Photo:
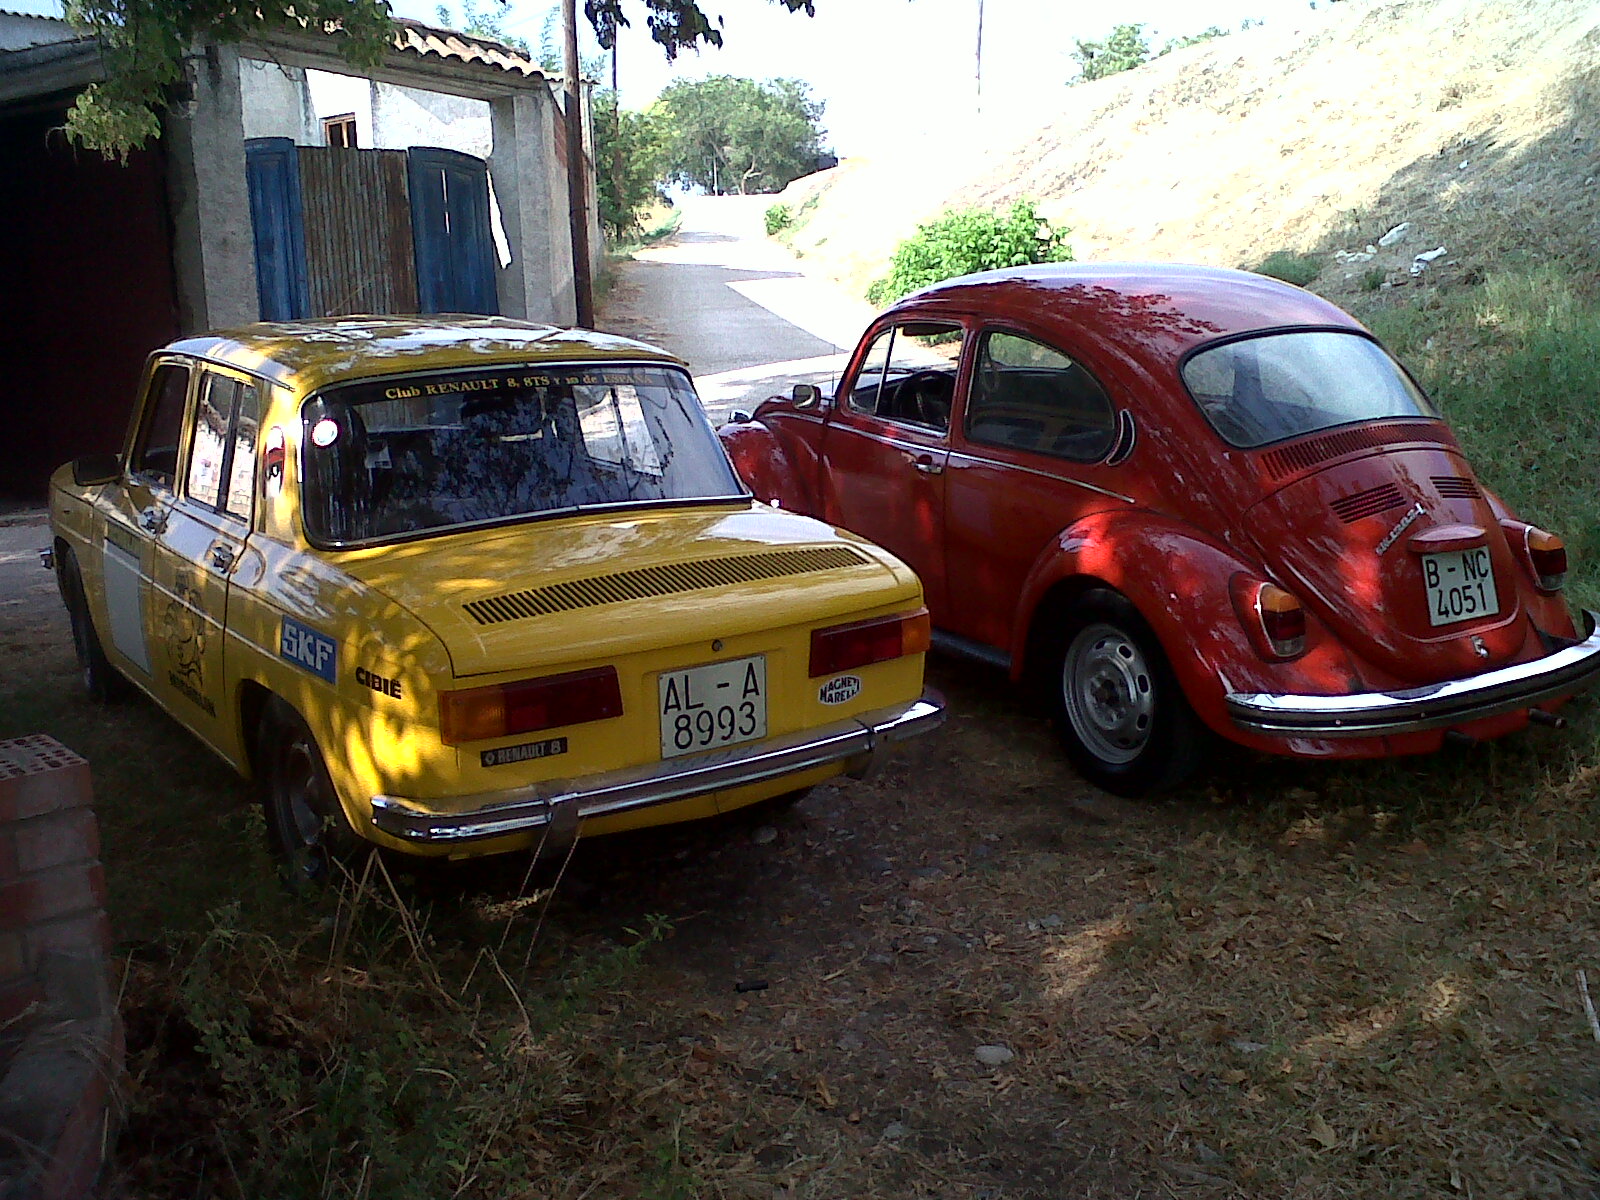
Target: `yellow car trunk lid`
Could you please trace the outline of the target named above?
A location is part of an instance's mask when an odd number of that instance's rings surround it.
[[[584,515],[453,534],[349,553],[339,565],[351,575],[383,592],[425,622],[446,645],[457,678],[616,658],[629,653],[711,637],[733,637],[765,629],[837,619],[919,595],[914,575],[874,548],[808,518],[752,506],[743,510],[686,509]]]

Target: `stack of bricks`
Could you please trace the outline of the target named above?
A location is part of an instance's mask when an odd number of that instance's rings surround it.
[[[105,886],[87,762],[51,738],[40,735],[0,742],[0,1196],[8,1200],[62,1200],[91,1194],[110,1141],[117,1078],[122,1070],[122,1034],[110,986],[111,934],[104,908]]]

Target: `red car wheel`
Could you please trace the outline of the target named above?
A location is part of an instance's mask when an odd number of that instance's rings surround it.
[[[1090,782],[1116,795],[1139,796],[1174,786],[1197,770],[1203,756],[1205,733],[1190,708],[1153,633],[1126,598],[1107,589],[1088,593],[1072,608],[1057,643],[1051,693],[1058,730],[1069,758]]]

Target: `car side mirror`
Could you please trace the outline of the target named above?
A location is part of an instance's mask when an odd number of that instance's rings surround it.
[[[79,486],[95,486],[110,483],[120,478],[122,473],[122,463],[121,456],[117,454],[96,454],[82,457],[73,461],[71,465],[74,483]]]
[[[797,383],[792,387],[791,400],[796,407],[807,408],[817,406],[821,401],[821,391],[815,384]]]

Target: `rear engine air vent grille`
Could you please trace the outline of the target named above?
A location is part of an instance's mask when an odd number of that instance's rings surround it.
[[[1481,490],[1473,479],[1467,477],[1435,476],[1430,479],[1441,498],[1455,498],[1478,499],[1482,496]]]
[[[1330,505],[1334,512],[1347,524],[1402,506],[1407,502],[1405,496],[1395,483],[1386,483],[1336,500]]]
[[[839,546],[788,550],[643,568],[499,595],[465,603],[465,611],[482,626],[613,603],[856,566],[870,560],[852,548]]]
[[[1390,444],[1419,440],[1452,444],[1448,434],[1437,425],[1431,424],[1423,428],[1414,423],[1359,427],[1330,433],[1265,452],[1260,460],[1274,478],[1281,479],[1333,458]]]

